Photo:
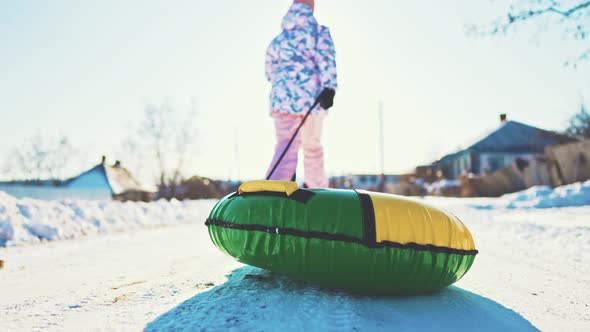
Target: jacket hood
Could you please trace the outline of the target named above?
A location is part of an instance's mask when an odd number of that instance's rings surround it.
[[[292,4],[287,13],[284,17],[282,23],[282,30],[292,30],[298,28],[306,28],[318,25],[317,21],[313,15],[313,11],[307,4],[299,3]]]

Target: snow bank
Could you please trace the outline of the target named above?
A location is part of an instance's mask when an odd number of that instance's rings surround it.
[[[197,201],[167,201],[163,200],[148,203],[140,202],[96,201],[72,200],[45,201],[27,198],[18,199],[0,191],[0,247],[76,238],[85,235],[110,233],[175,224],[195,222],[204,222],[215,202],[211,200]]]
[[[541,186],[536,186],[520,192],[502,196],[500,200],[505,203],[507,208],[542,208],[565,207],[570,207],[590,205],[590,180],[582,183],[577,183],[560,187],[553,189],[549,187]]]

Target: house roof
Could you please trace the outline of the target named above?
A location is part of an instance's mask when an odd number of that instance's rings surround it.
[[[473,152],[482,153],[543,153],[546,146],[562,144],[576,141],[575,139],[555,132],[545,130],[515,121],[507,121],[491,133],[466,149],[458,152],[446,155],[434,164],[439,164],[447,161],[456,159],[464,154]]]
[[[130,171],[118,164],[111,166],[104,163],[101,163],[89,170],[77,176],[66,181],[66,186],[74,183],[79,179],[87,175],[94,173],[104,177],[104,179],[110,188],[112,194],[117,195],[129,192],[148,192],[152,193],[158,191],[154,187],[143,184],[132,175]],[[89,185],[88,184],[82,184],[82,186]]]
[[[478,152],[530,153],[542,153],[546,146],[554,145],[572,142],[576,140],[567,136],[538,128],[522,123],[515,121],[509,121],[504,123],[497,129],[467,149]]]
[[[469,148],[465,150],[462,150],[454,153],[448,154],[446,155],[436,162],[433,164],[439,164],[444,163],[447,161],[454,160],[459,158],[470,152]]]

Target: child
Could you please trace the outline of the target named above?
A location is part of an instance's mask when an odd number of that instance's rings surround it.
[[[294,177],[297,166],[299,147],[303,146],[304,158],[304,184],[310,188],[324,188],[329,185],[324,169],[323,147],[321,141],[322,124],[327,111],[333,104],[337,81],[334,45],[328,28],[318,24],[313,14],[315,0],[295,0],[282,22],[282,31],[269,45],[266,57],[266,77],[272,84],[270,98],[271,112],[275,125],[277,142],[273,159],[267,173],[267,177],[272,172],[271,180],[290,180]],[[302,120],[318,95],[320,103],[308,118],[281,161],[273,172],[272,171]]]

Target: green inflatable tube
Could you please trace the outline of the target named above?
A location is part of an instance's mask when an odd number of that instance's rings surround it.
[[[429,292],[451,285],[462,277],[470,268],[477,253],[471,234],[456,217],[446,212],[413,200],[397,196],[350,190],[299,190],[294,182],[272,181],[247,182],[241,186],[239,191],[224,198],[215,205],[206,223],[212,241],[221,250],[241,262],[286,275],[322,286],[366,294],[412,294]]]

